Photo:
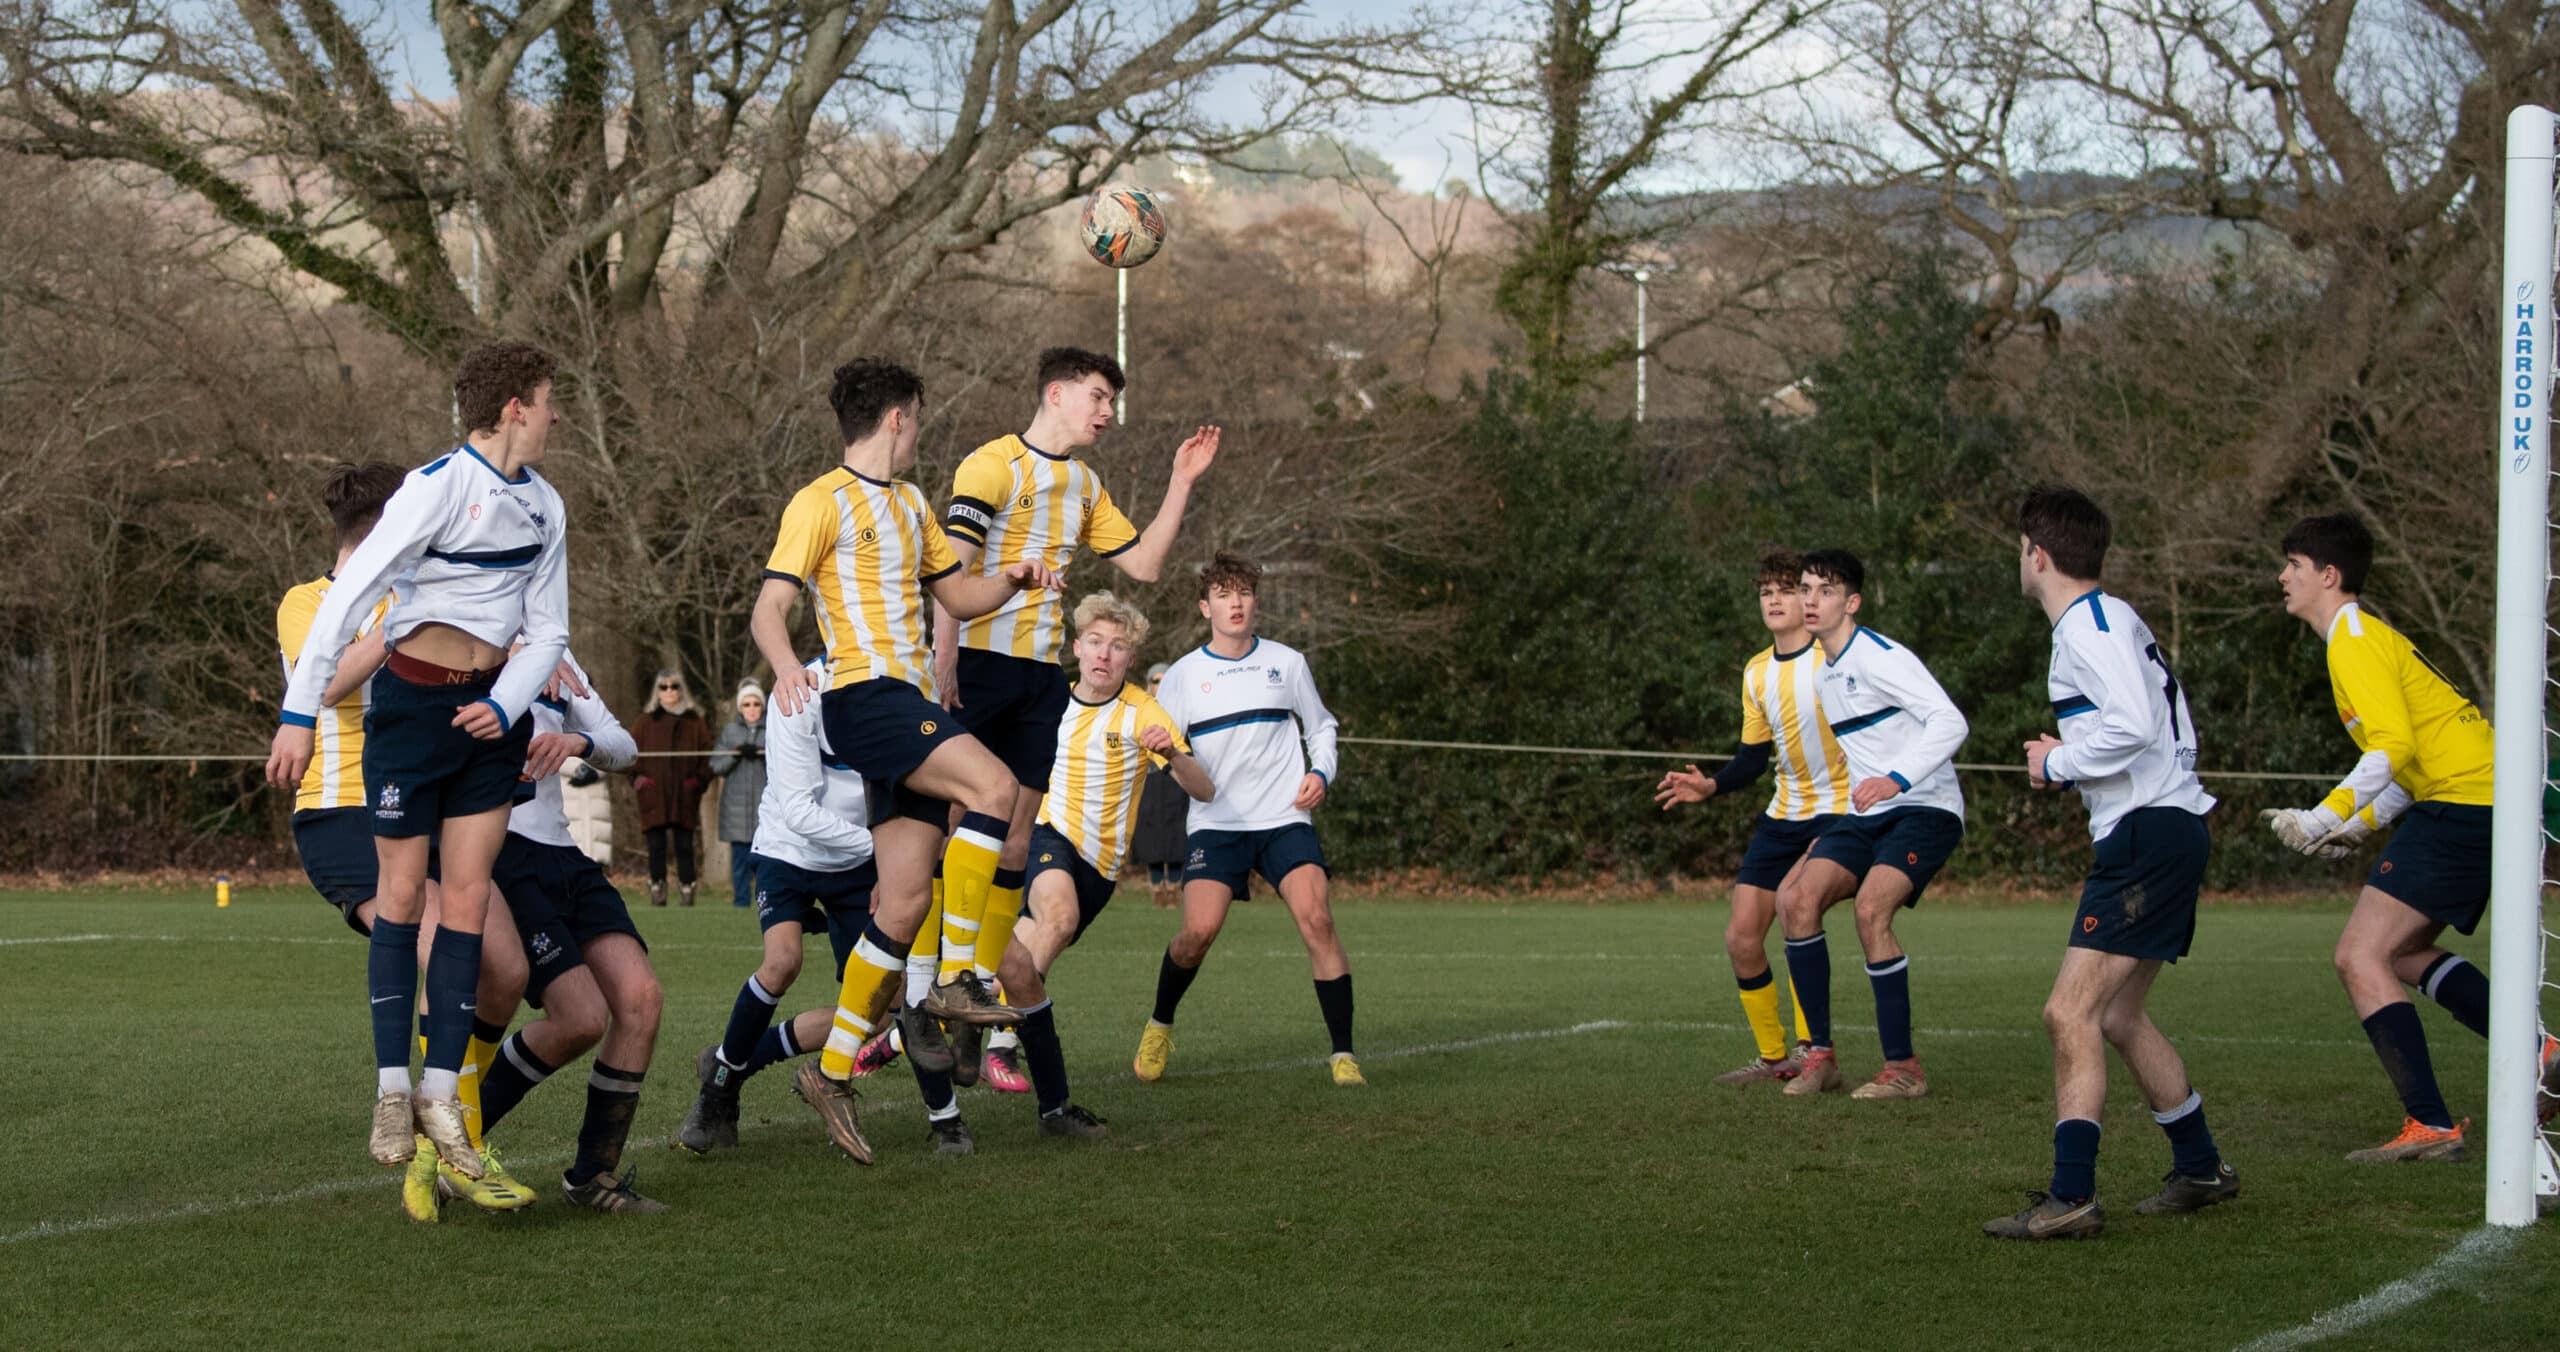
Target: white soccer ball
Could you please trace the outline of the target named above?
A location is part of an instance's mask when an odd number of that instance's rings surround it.
[[[1156,195],[1143,188],[1123,186],[1100,189],[1086,201],[1079,226],[1085,249],[1098,262],[1114,268],[1135,268],[1152,258],[1162,246],[1167,233],[1167,219]]]

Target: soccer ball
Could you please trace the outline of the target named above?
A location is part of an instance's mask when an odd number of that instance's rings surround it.
[[[1168,230],[1165,214],[1153,192],[1136,187],[1115,187],[1098,190],[1086,202],[1080,221],[1081,238],[1088,253],[1097,261],[1113,268],[1134,268],[1150,260],[1162,246]]]

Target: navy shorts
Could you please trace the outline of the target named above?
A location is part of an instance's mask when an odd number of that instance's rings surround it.
[[[1116,892],[1117,883],[1094,868],[1065,836],[1046,823],[1036,823],[1031,834],[1025,884],[1027,897],[1045,872],[1063,872],[1073,883],[1078,911],[1077,924],[1069,940],[1071,946],[1098,917]]]
[[[958,655],[957,680],[962,703],[956,713],[970,733],[992,750],[1022,785],[1041,792],[1048,787],[1071,684],[1060,664],[963,647]]]
[[[574,846],[545,845],[509,832],[492,868],[492,880],[514,919],[530,968],[525,998],[539,1009],[550,981],[584,963],[584,947],[604,934],[626,934],[646,949],[623,898],[600,865]]]
[[[2411,806],[2400,819],[2365,884],[2466,935],[2473,933],[2488,905],[2491,882],[2490,858],[2493,812],[2490,806],[2421,801]]]
[[[1826,813],[1804,821],[1784,821],[1763,814],[1757,821],[1734,879],[1735,886],[1776,890],[1790,870],[1819,837],[1843,820],[1840,816]]]
[[[529,715],[516,718],[499,738],[482,741],[452,723],[460,709],[488,697],[495,679],[439,686],[408,682],[384,666],[371,680],[362,760],[373,835],[399,838],[433,835],[441,821],[508,807],[516,799],[534,723]]]
[[[2157,806],[2131,811],[2094,845],[2095,863],[2085,882],[2067,945],[2141,959],[2174,962],[2189,952],[2195,928],[2199,891],[2210,855],[2211,834],[2203,815],[2175,807]]]
[[[1873,867],[1884,866],[1899,870],[1909,878],[1914,889],[1903,905],[1916,907],[1928,884],[1962,841],[1965,829],[1961,816],[1938,808],[1906,807],[1871,815],[1841,816],[1811,849],[1811,858],[1834,861],[1862,880]]]
[[[292,831],[306,876],[322,898],[337,908],[348,925],[359,934],[370,934],[369,926],[357,916],[357,907],[376,896],[378,881],[378,858],[367,808],[356,807],[299,810],[292,817]]]
[[[1184,883],[1203,880],[1223,883],[1236,898],[1247,896],[1249,873],[1258,873],[1275,888],[1295,869],[1310,864],[1329,872],[1316,832],[1310,823],[1298,822],[1252,831],[1196,830],[1188,835],[1189,852],[1183,875]]]
[[[808,870],[771,856],[758,856],[756,911],[760,931],[784,924],[798,924],[805,934],[823,929],[828,938],[838,982],[868,921],[878,880],[876,865],[870,860],[842,873]]]
[[[822,693],[821,719],[828,746],[867,779],[874,822],[902,816],[931,822],[939,829],[948,829],[948,803],[906,790],[901,782],[944,743],[968,733],[960,719],[905,680],[882,676]]]

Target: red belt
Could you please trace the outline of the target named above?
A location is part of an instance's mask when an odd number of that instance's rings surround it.
[[[387,654],[386,667],[397,677],[412,684],[429,685],[461,685],[483,683],[494,679],[501,669],[466,670],[455,669],[413,658],[395,650]]]

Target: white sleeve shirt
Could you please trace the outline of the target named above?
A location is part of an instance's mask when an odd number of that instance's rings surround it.
[[[629,769],[637,760],[636,740],[600,698],[591,692],[582,696],[564,688],[559,699],[537,697],[531,713],[535,735],[566,732],[585,735],[592,747],[582,758],[601,771],[616,772]],[[565,813],[560,775],[552,774],[534,783],[533,797],[517,804],[510,813],[508,831],[540,844],[576,848]],[[592,680],[568,658],[582,681],[592,686]]]
[[[751,846],[754,853],[814,872],[835,873],[850,871],[873,857],[873,841],[868,829],[867,791],[862,776],[827,746],[818,701],[810,700],[796,714],[784,715],[770,702],[766,716],[767,781],[759,802],[757,826]],[[807,664],[823,687],[827,678],[822,660]]]
[[[1260,637],[1244,657],[1229,659],[1201,647],[1176,660],[1166,673],[1157,697],[1218,789],[1212,801],[1189,804],[1188,830],[1259,830],[1312,820],[1310,813],[1293,805],[1305,775],[1312,772],[1335,784],[1338,773],[1338,722],[1319,698],[1305,657],[1287,645]]]
[[[1849,765],[1851,784],[1883,776],[1903,786],[1903,792],[1857,815],[1876,815],[1907,807],[1928,807],[1964,815],[1964,801],[1951,762],[1969,734],[1968,722],[1916,654],[1867,628],[1857,627],[1839,654],[1828,655],[1817,686],[1822,712]]]
[[[321,603],[288,683],[281,722],[311,727],[319,711],[319,700],[360,623],[387,591],[398,595],[383,624],[387,647],[429,622],[451,626],[502,650],[522,638],[523,646],[507,661],[488,700],[508,726],[526,714],[567,650],[568,620],[564,506],[555,489],[529,468],[510,481],[466,445],[410,473],[384,507],[379,522],[349,558]]]
[[[2074,783],[2088,807],[2093,838],[2105,838],[2130,811],[2162,805],[2201,814],[2216,805],[2196,775],[2200,742],[2186,699],[2147,625],[2126,602],[2094,589],[2070,605],[2053,627],[2048,687],[2063,746],[2048,753],[2044,773],[2049,780]]]

